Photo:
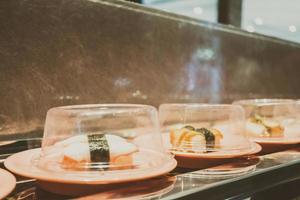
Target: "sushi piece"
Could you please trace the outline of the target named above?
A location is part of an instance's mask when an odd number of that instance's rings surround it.
[[[181,151],[200,152],[206,152],[210,149],[215,148],[219,148],[220,146],[220,140],[221,140],[223,136],[221,132],[216,129],[210,128],[211,129],[203,128],[195,129],[194,127],[190,126],[186,126],[182,128],[177,130],[172,130],[170,133],[170,141],[173,147],[177,150]]]
[[[78,135],[56,143],[54,146],[62,149],[62,165],[68,168],[72,168],[81,164],[90,163],[94,164],[107,165],[132,165],[132,153],[138,151],[137,147],[133,144],[129,142],[121,137],[115,135],[107,134],[92,134],[90,135]]]
[[[284,133],[284,129],[279,122],[273,119],[268,118],[264,118],[258,115],[255,115],[255,116],[249,119],[248,120],[246,125],[247,131],[249,134],[262,137],[282,137]]]
[[[218,130],[213,128],[208,129],[206,128],[199,128],[201,129],[196,129],[197,132],[203,133],[204,137],[205,135],[206,144],[206,148],[215,148],[220,147],[220,142],[223,137],[222,133]]]
[[[252,136],[269,136],[269,133],[268,135],[266,127],[261,124],[255,123],[251,121],[247,121],[246,124],[246,129],[248,134]]]
[[[171,131],[170,136],[171,144],[174,145],[172,146],[178,150],[184,151],[185,149],[195,151],[202,151],[206,144],[205,137],[204,135],[188,128],[182,128],[182,129]]]

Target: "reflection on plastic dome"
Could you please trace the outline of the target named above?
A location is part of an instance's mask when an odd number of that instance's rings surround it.
[[[191,156],[196,155],[211,156],[224,155],[224,157],[229,156],[242,151],[246,151],[252,148],[252,143],[247,138],[244,132],[244,112],[240,106],[226,105],[191,104],[164,104],[160,106],[159,115],[160,120],[164,134],[164,142],[167,147],[177,154],[183,154]]]
[[[246,128],[247,134],[251,137],[256,141],[261,142],[267,142],[298,143],[300,140],[300,123],[299,112],[297,112],[297,106],[295,101],[287,99],[258,99],[254,100],[244,100],[233,102],[236,104],[243,106],[246,112],[247,121],[246,124]]]
[[[83,105],[79,106],[69,106],[53,108],[48,111],[42,145],[42,152],[39,158],[32,159],[39,169],[57,174],[68,175],[77,175],[78,179],[112,181],[116,182],[124,180],[147,177],[153,172],[153,175],[163,173],[158,171],[164,168],[169,163],[174,161],[172,156],[163,149],[161,138],[161,134],[159,133],[156,109],[150,106],[136,105]]]

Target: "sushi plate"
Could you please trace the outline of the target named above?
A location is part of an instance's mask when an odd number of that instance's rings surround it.
[[[262,148],[259,144],[253,143],[252,148],[248,150],[232,152],[220,152],[198,153],[194,153],[174,152],[176,161],[177,159],[178,165],[179,167],[197,169],[203,169],[208,168],[219,165],[229,162],[234,162],[236,159],[247,158],[261,151]]]
[[[99,193],[93,194],[89,196],[85,196],[81,198],[78,198],[78,200],[97,199],[112,199],[116,200],[125,199],[160,199],[161,196],[171,191],[174,187],[175,181],[176,183],[177,177],[175,176],[164,176],[162,177],[156,178],[149,180],[141,181],[136,184],[127,185],[123,187],[117,187]]]
[[[39,181],[42,181],[54,183],[73,184],[86,185],[102,185],[135,181],[142,180],[158,176],[165,174],[169,172],[175,168],[177,164],[176,160],[172,158],[168,162],[164,163],[158,167],[151,167],[143,169],[131,170],[116,170],[107,174],[107,171],[95,171],[88,176],[85,175],[84,172],[76,171],[78,172],[72,172],[68,171],[62,172],[58,172],[42,169],[35,164],[34,164],[33,160],[39,156],[41,152],[41,148],[37,148],[17,153],[7,158],[4,163],[5,167],[14,173],[23,176],[36,179]]]
[[[6,197],[15,187],[16,185],[16,180],[14,176],[6,170],[0,169],[0,199],[2,199]]]
[[[212,152],[187,152],[172,150],[172,146],[170,142],[170,138],[169,133],[165,133],[161,136],[163,136],[163,141],[165,148],[170,149],[170,151],[177,157],[175,158],[182,157],[196,159],[219,159],[232,158],[255,154],[261,151],[261,146],[255,142],[254,141],[250,143],[250,148],[246,148],[242,149],[241,148],[231,149],[225,149],[221,148],[220,150]]]
[[[173,155],[174,153],[176,157],[184,157],[196,159],[217,159],[232,158],[255,154],[261,151],[262,147],[258,144],[253,142],[250,149],[241,150],[237,150],[223,151],[221,150],[216,152],[198,153],[183,152],[177,151],[172,151]]]
[[[14,141],[0,141],[0,146],[3,146],[11,144],[17,142],[13,140]]]
[[[296,148],[300,142],[300,140],[295,138],[287,139],[264,139],[256,138],[252,140],[263,146],[262,147],[262,151],[259,153],[263,155],[264,154],[270,153],[287,150],[287,149]]]
[[[300,143],[300,138],[255,138],[251,139],[255,142],[256,142],[260,144],[268,144],[279,145],[283,145],[296,144]]]
[[[256,156],[247,156],[249,157],[244,157],[227,160],[224,161],[219,163],[211,163],[211,166],[208,166],[207,168],[189,173],[190,178],[191,177],[198,177],[215,178],[222,179],[230,177],[234,177],[246,174],[254,170],[256,167],[260,162],[260,158]]]

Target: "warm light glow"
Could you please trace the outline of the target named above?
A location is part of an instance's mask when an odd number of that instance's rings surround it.
[[[203,9],[200,7],[194,7],[193,10],[194,14],[199,15],[201,15],[203,13]]]
[[[289,27],[289,31],[292,32],[296,32],[297,30],[296,26],[294,25],[290,25]]]

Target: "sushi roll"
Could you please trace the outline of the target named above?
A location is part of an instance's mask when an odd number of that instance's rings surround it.
[[[196,129],[192,126],[186,126],[182,128],[177,130],[172,130],[170,133],[170,141],[174,149],[181,151],[198,152],[206,152],[210,150],[208,149],[219,148],[220,146],[220,141],[223,137],[222,133],[216,129],[210,128],[211,129],[206,128],[202,128]]]
[[[113,165],[117,166],[126,165],[132,165],[132,154],[138,151],[138,147],[119,136],[108,134],[92,134],[88,135],[78,135],[56,143],[54,146],[62,150],[62,157],[61,162],[63,166],[68,168],[72,168],[81,164],[89,163],[103,165]]]
[[[223,137],[222,133],[218,130],[214,128],[206,129],[208,128],[199,128],[201,129],[196,129],[196,131],[202,133],[205,137],[206,143],[206,147],[207,149],[212,148],[219,148],[220,146],[220,142]]]
[[[204,148],[206,144],[204,135],[202,134],[200,134],[194,130],[193,130],[188,127],[184,127],[184,128],[172,131],[171,130],[170,136],[170,140],[173,147],[177,150],[184,151],[185,149],[194,151],[198,151],[203,150],[203,146]]]
[[[252,136],[267,137],[268,137],[269,133],[268,135],[266,127],[261,124],[256,123],[251,121],[252,120],[248,120],[246,123],[246,129],[248,134]]]
[[[256,115],[253,117],[248,119],[246,125],[246,127],[248,134],[255,136],[264,137],[282,137],[284,133],[284,129],[279,122],[273,119],[268,118],[264,118],[258,115]]]

